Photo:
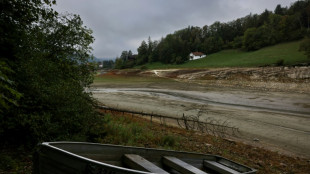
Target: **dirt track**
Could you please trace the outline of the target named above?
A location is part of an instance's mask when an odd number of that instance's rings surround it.
[[[239,88],[220,88],[212,86],[202,85],[198,85],[191,83],[180,82],[176,83],[140,83],[127,85],[125,84],[95,84],[93,89],[94,97],[107,106],[130,110],[161,114],[169,116],[180,117],[183,113],[186,115],[195,115],[199,112],[203,113],[200,119],[203,120],[209,117],[215,119],[224,121],[228,120],[231,126],[238,127],[242,133],[237,139],[253,145],[260,146],[282,153],[310,158],[310,94],[306,93],[279,92],[275,91],[267,91]]]

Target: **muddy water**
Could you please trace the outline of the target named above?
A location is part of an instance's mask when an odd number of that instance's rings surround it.
[[[238,127],[241,132],[240,138],[245,141],[259,146],[263,146],[280,152],[302,156],[310,157],[310,96],[306,94],[283,93],[277,92],[265,92],[255,91],[233,90],[211,89],[200,91],[176,90],[171,89],[137,88],[93,88],[92,90],[94,97],[107,106],[137,111],[141,111],[160,114],[169,116],[180,117],[183,113],[187,115],[196,115],[203,112],[201,119],[213,118],[218,120],[229,121],[230,126]],[[259,141],[252,142],[254,139]]]

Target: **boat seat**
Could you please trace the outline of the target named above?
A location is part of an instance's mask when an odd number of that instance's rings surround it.
[[[163,174],[169,174],[169,173],[160,168],[154,164],[152,163],[140,156],[135,154],[124,154],[124,158],[123,162],[128,166],[133,169],[140,170],[142,170],[154,173]]]
[[[206,174],[206,172],[202,171],[199,169],[179,159],[175,157],[169,156],[164,156],[162,159],[163,164],[183,174]]]
[[[239,174],[241,173],[230,168],[215,161],[204,160],[203,163],[204,167],[211,169],[218,172],[222,174]]]

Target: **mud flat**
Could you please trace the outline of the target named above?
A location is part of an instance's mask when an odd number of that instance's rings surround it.
[[[202,120],[209,118],[225,121],[229,121],[230,126],[238,127],[241,132],[240,139],[244,140],[248,143],[254,143],[260,146],[268,145],[269,148],[280,152],[310,157],[310,111],[308,105],[310,96],[306,95],[287,95],[279,97],[279,93],[275,94],[262,94],[250,92],[247,96],[245,91],[240,92],[232,91],[236,94],[228,91],[226,96],[223,91],[209,91],[205,92],[172,90],[167,91],[165,90],[138,88],[124,89],[104,89],[98,88],[93,91],[94,96],[102,103],[107,106],[111,107],[136,111],[140,111],[176,117],[181,117],[183,113],[186,115],[197,115],[198,112],[204,112],[200,118]],[[218,94],[227,98],[222,97],[222,101],[216,100]],[[241,97],[249,96],[246,100],[242,100]]]
[[[94,84],[92,90],[94,97],[104,105],[115,108],[124,109],[133,111],[153,113],[175,117],[181,117],[183,113],[186,115],[195,115],[202,113],[200,120],[210,119],[214,119],[222,121],[228,121],[230,126],[238,127],[241,133],[238,137],[230,137],[233,139],[257,146],[263,147],[281,153],[296,156],[310,158],[310,93],[304,91],[308,90],[308,82],[303,81],[295,82],[304,85],[306,90],[294,92],[287,90],[276,89],[270,90],[264,90],[256,88],[235,87],[223,86],[215,86],[204,81],[204,84],[193,83],[193,81],[181,81],[177,78],[178,82],[174,81],[154,82],[150,81],[143,83],[100,83]],[[149,73],[149,77],[155,75]],[[138,75],[142,72],[136,72]],[[145,71],[142,75],[145,76]]]

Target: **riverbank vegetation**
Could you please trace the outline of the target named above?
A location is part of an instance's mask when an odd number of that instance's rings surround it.
[[[219,155],[248,166],[258,170],[257,174],[270,173],[304,173],[309,170],[309,160],[297,157],[292,157],[275,152],[272,152],[259,147],[255,147],[227,138],[226,139],[183,129],[164,125],[155,122],[151,122],[140,117],[125,113],[105,111],[106,110],[99,110],[97,111],[104,115],[104,125],[97,125],[101,128],[101,132],[105,137],[96,138],[96,142],[108,144],[115,144],[141,147],[154,148],[201,153]],[[6,173],[32,173],[32,163],[31,152],[26,151],[21,147],[13,151],[7,151],[0,156],[0,174],[2,169],[6,169]]]
[[[1,10],[0,25],[1,32],[0,49],[0,137],[0,158],[1,163],[0,167],[8,170],[21,169],[19,164],[24,158],[24,152],[30,152],[39,142],[46,141],[72,140],[79,141],[91,141],[98,136],[100,136],[100,131],[96,130],[96,125],[102,122],[101,118],[94,109],[95,104],[92,97],[84,90],[92,83],[93,77],[93,67],[88,63],[91,58],[90,53],[91,49],[90,45],[94,40],[91,30],[83,25],[83,22],[79,16],[74,14],[70,14],[60,15],[50,7],[57,2],[50,0],[39,1],[35,0],[16,1],[12,0],[0,1]],[[16,155],[15,152],[21,152]]]
[[[272,152],[259,147],[255,147],[227,138],[216,137],[206,134],[193,131],[188,131],[184,129],[163,125],[157,122],[151,122],[141,117],[130,114],[104,110],[100,110],[101,113],[108,115],[105,119],[105,129],[106,135],[104,138],[98,139],[98,142],[110,144],[110,143],[117,144],[153,148],[157,148],[182,151],[187,151],[200,153],[220,155],[227,158],[249,166],[258,170],[257,174],[264,173],[304,173],[310,169],[309,162],[307,159],[292,157],[275,152]]]

